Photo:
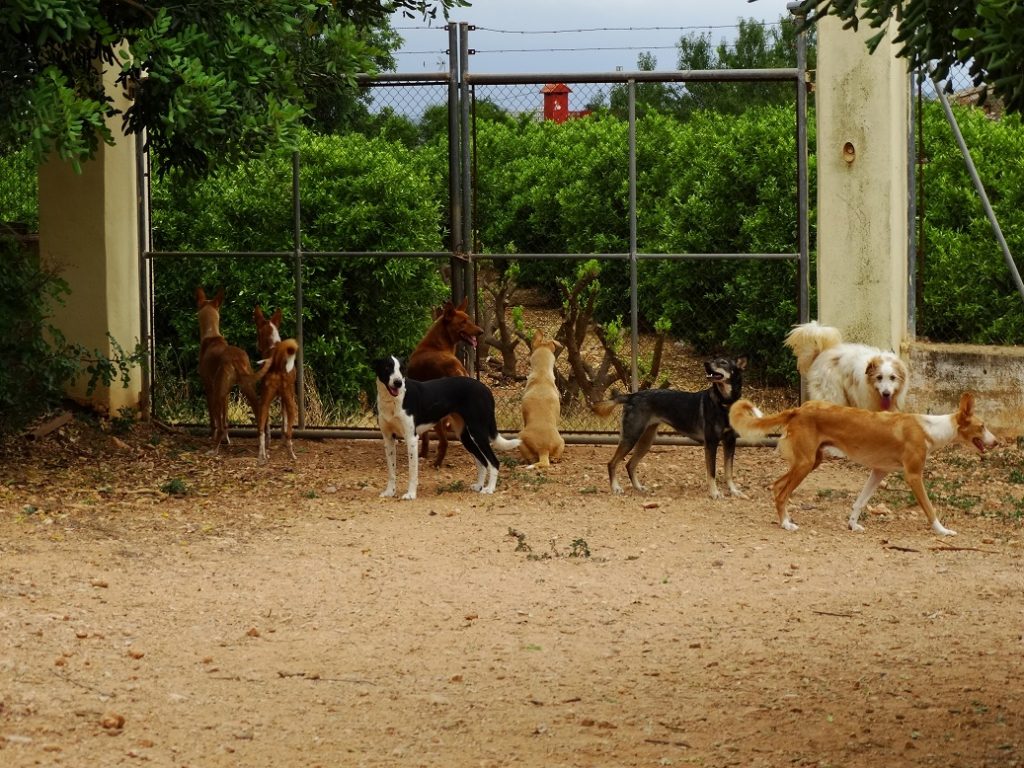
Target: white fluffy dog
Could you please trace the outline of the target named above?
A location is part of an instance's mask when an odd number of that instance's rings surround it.
[[[810,398],[874,411],[903,410],[908,385],[909,371],[897,354],[862,344],[844,342],[838,329],[812,322],[794,326],[784,342],[793,352],[797,359],[797,368],[805,378]]]

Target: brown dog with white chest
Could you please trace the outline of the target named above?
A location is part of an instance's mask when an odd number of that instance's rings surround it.
[[[564,440],[558,430],[560,415],[560,396],[556,383],[554,370],[556,354],[562,346],[556,341],[545,337],[542,331],[537,330],[531,342],[531,367],[522,398],[522,412],[524,427],[519,433],[520,442],[519,450],[524,459],[531,462],[530,466],[548,467],[552,459],[557,460],[561,458],[564,448]]]
[[[405,364],[405,376],[416,381],[427,381],[452,376],[469,376],[468,371],[456,355],[456,346],[460,341],[477,348],[477,338],[484,330],[474,323],[467,312],[468,299],[464,299],[458,307],[451,302],[446,302],[441,312],[412,353]],[[440,467],[444,460],[448,445],[446,421],[442,421],[435,428],[438,439],[438,448],[434,463],[435,467]],[[426,432],[421,437],[422,448],[420,453],[426,457],[429,449],[429,438]]]

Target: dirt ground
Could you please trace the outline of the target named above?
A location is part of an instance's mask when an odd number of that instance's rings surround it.
[[[797,533],[778,528],[766,489],[784,467],[771,448],[740,449],[736,474],[749,499],[707,499],[699,447],[657,446],[640,468],[651,493],[609,494],[605,466],[611,446],[569,445],[563,462],[544,473],[506,462],[495,496],[468,491],[475,470],[466,451],[455,444],[442,471],[423,463],[417,501],[380,500],[386,471],[380,440],[297,440],[298,462],[292,463],[275,440],[268,465],[257,466],[254,440],[238,439],[218,458],[209,457],[205,440],[140,426],[119,436],[79,420],[44,439],[12,446],[0,460],[0,766],[670,766],[1024,766],[1024,556],[1022,450],[1013,439],[983,459],[962,448],[949,448],[929,464],[930,491],[954,539],[936,539],[898,476],[879,494],[861,535],[845,530],[846,513],[866,472],[834,459],[810,476],[795,496]]]

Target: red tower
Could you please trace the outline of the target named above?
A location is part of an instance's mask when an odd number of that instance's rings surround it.
[[[543,114],[545,120],[550,120],[559,123],[565,122],[569,117],[569,94],[572,90],[563,83],[546,84],[541,91],[544,99]]]

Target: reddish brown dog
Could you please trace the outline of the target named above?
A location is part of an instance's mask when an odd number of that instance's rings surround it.
[[[261,463],[267,461],[267,447],[269,443],[269,410],[275,398],[280,398],[282,414],[282,431],[290,457],[296,459],[292,443],[293,428],[297,422],[298,414],[296,395],[296,361],[299,345],[295,339],[281,340],[279,331],[282,316],[280,308],[267,320],[258,304],[254,310],[254,319],[257,331],[257,346],[264,365],[269,366],[262,383],[257,421],[259,436],[259,459]]]
[[[211,453],[216,454],[222,441],[230,442],[228,434],[228,401],[231,390],[237,386],[253,411],[254,417],[258,414],[259,400],[255,387],[267,370],[267,365],[257,373],[253,373],[247,353],[239,348],[228,344],[219,329],[219,309],[224,299],[224,291],[222,287],[213,299],[207,299],[204,289],[198,286],[196,293],[200,339],[199,373],[205,393],[213,437],[213,446]]]
[[[483,333],[483,329],[476,325],[467,313],[468,299],[464,299],[457,308],[452,302],[446,302],[441,313],[412,353],[405,366],[405,375],[412,380],[425,381],[451,376],[467,376],[468,372],[455,353],[457,343],[461,341],[475,348],[477,344],[477,337]],[[448,439],[444,421],[435,428],[438,439],[438,451],[434,463],[434,467],[440,467],[446,455]],[[429,437],[425,432],[422,438],[421,454],[426,456],[429,449]]]

